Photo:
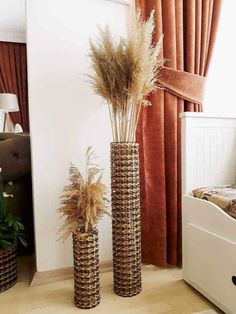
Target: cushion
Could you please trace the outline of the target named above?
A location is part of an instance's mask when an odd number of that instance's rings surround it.
[[[14,181],[26,175],[29,175],[31,171],[31,165],[30,156],[31,158],[30,149],[30,138],[29,134],[0,133],[0,168],[2,168],[2,174],[4,182],[10,181]]]
[[[218,206],[231,216],[236,219],[236,185],[222,185],[224,186],[210,187],[206,187],[200,188],[193,190],[193,193],[194,197],[195,197],[209,201],[217,205]]]

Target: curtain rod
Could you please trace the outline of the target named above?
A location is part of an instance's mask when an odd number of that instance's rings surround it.
[[[129,6],[131,1],[129,0],[105,0],[108,1],[113,2],[121,4],[128,6]]]

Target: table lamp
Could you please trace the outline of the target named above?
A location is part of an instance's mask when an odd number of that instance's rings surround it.
[[[4,114],[3,131],[4,133],[6,126],[6,118],[8,113],[11,112],[15,112],[19,111],[19,107],[17,97],[15,94],[7,93],[0,93],[0,112],[2,111]]]

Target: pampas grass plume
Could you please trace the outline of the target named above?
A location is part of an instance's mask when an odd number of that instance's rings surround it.
[[[150,105],[149,101],[145,100],[147,96],[158,88],[157,79],[164,62],[161,56],[162,42],[162,36],[156,44],[153,44],[154,20],[154,11],[151,12],[150,16],[146,21],[142,21],[140,10],[137,10],[135,17],[130,26],[127,38],[121,38],[118,42],[114,40],[108,27],[104,29],[99,29],[99,37],[95,43],[90,39],[90,54],[92,73],[89,77],[93,90],[108,103],[114,142],[131,142],[135,141],[135,136],[140,110],[142,105]]]

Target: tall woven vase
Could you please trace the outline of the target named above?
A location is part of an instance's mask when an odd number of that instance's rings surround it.
[[[100,292],[99,269],[99,261],[98,238],[98,231],[95,227],[90,233],[84,233],[81,237],[81,233],[73,233],[73,242],[74,264],[74,302],[76,306],[82,308],[87,309],[92,308],[96,306],[100,303]]]
[[[16,282],[17,278],[17,267],[16,254],[17,256],[16,248],[12,248],[10,249],[4,250],[0,249],[0,292],[2,292],[8,289],[13,286]]]
[[[140,214],[140,185],[139,162],[139,147],[137,143],[117,143],[113,142],[111,145],[111,176],[112,214],[113,258],[114,284],[114,290],[116,294],[125,297],[130,297],[138,294],[141,290],[141,237]]]

